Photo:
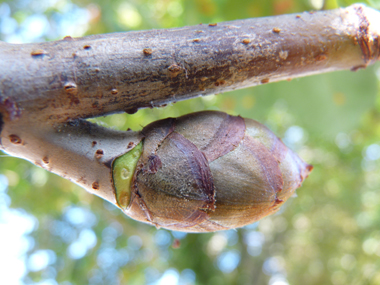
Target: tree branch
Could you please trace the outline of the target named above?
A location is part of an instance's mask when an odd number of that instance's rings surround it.
[[[121,132],[102,127],[84,120],[79,119],[69,123],[56,126],[52,126],[45,124],[37,126],[33,123],[17,124],[6,125],[13,131],[8,140],[3,141],[3,147],[4,151],[11,155],[29,160],[31,162],[49,171],[57,174],[81,186],[91,193],[99,196],[115,204],[116,201],[114,193],[112,178],[112,163],[115,158],[127,152],[140,142],[142,137],[139,133],[131,131]]]
[[[379,59],[380,53],[380,12],[360,5],[355,5],[344,9],[243,20],[175,29],[145,31],[92,36],[75,39],[68,37],[60,41],[34,44],[16,45],[0,42],[0,149],[11,155],[22,158],[71,180],[112,203],[116,204],[112,173],[112,164],[114,159],[126,153],[142,140],[142,134],[133,132],[122,132],[105,129],[81,119],[124,111],[132,113],[143,107],[155,107],[180,100],[296,77],[342,69],[358,70]]]

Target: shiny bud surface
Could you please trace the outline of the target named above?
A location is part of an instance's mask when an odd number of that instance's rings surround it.
[[[132,156],[137,163],[129,186],[118,186],[123,166],[116,166],[121,157],[114,162],[114,181],[117,195],[119,204],[126,214],[134,219],[167,229],[190,232],[206,232],[231,229],[249,224],[277,211],[282,204],[290,197],[312,170],[312,166],[305,163],[266,127],[256,121],[213,111],[205,111],[187,115],[177,118],[170,118],[154,122],[144,128],[141,133],[144,137],[141,155],[137,160],[136,155]]]

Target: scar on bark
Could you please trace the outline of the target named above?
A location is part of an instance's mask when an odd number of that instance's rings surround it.
[[[360,24],[359,29],[357,36],[357,40],[359,44],[362,51],[365,63],[365,66],[369,64],[373,60],[377,60],[380,56],[380,42],[379,37],[374,38],[373,41],[375,43],[371,43],[372,40],[369,34],[369,29],[370,23],[369,21],[363,12],[363,8],[364,7],[360,6],[355,8],[357,14],[360,20]]]

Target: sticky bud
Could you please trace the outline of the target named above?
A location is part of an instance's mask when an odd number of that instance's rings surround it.
[[[305,163],[265,126],[253,120],[233,116],[220,112],[206,111],[175,118],[170,118],[154,122],[144,128],[141,132],[144,141],[124,155],[115,160],[113,171],[114,182],[118,204],[128,216],[134,219],[171,230],[191,232],[208,232],[231,229],[250,224],[276,211],[290,197],[312,170],[312,166]]]

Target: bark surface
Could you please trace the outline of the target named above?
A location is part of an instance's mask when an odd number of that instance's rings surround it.
[[[223,92],[239,88],[318,73],[342,69],[356,69],[364,67],[379,58],[379,27],[372,23],[377,22],[378,12],[364,6],[356,5],[345,9],[251,19],[165,30],[154,30],[89,36],[75,39],[68,37],[59,41],[24,45],[0,44],[0,65],[2,71],[0,77],[0,102],[11,118],[19,117],[23,111],[29,111],[29,119],[62,121],[98,116],[123,111],[134,113],[138,108],[154,107],[197,96]]]

